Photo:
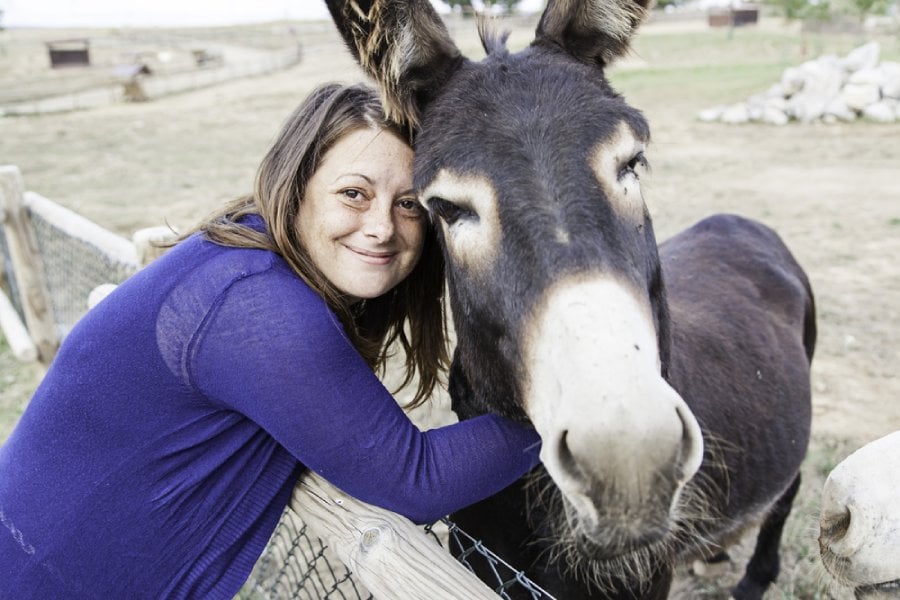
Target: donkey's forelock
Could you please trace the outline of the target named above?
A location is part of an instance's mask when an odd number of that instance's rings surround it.
[[[494,26],[494,20],[483,16],[479,16],[478,21],[478,32],[483,48],[488,56],[501,56],[509,54],[506,45],[511,32],[507,30],[498,31]]]

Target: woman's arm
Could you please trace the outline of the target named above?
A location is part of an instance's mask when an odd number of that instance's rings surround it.
[[[539,438],[532,428],[491,415],[420,433],[348,341],[338,321],[326,307],[322,299],[291,274],[275,269],[239,280],[224,292],[195,336],[188,359],[192,385],[215,402],[246,415],[268,432],[303,464],[356,498],[403,514],[416,522],[429,522],[490,495],[515,481],[538,463]]]

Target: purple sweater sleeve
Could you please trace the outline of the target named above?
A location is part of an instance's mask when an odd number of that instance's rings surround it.
[[[395,511],[419,523],[429,522],[493,494],[512,483],[538,463],[539,438],[533,428],[488,415],[422,433],[416,428],[346,338],[342,327],[320,298],[293,275],[274,269],[237,280],[221,295],[192,341],[186,367],[192,386],[225,409],[237,410],[257,423],[306,466],[357,499]]]

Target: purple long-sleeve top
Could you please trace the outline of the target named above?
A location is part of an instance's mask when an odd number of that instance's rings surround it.
[[[321,298],[303,283],[276,254],[261,250],[226,248],[193,236],[125,282],[74,327],[9,439],[0,449],[0,599],[104,598],[231,598],[239,590],[271,534],[302,470],[310,468],[358,499],[401,513],[417,522],[428,522],[500,490],[538,463],[538,438],[533,429],[489,415],[422,433],[414,426],[349,342],[340,324]]]

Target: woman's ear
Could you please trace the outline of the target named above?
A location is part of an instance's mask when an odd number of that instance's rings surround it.
[[[443,23],[428,0],[326,0],[333,19],[342,37],[361,66],[379,85],[387,117],[394,122],[414,129],[419,123],[421,113],[426,105],[439,91],[464,60]]]

